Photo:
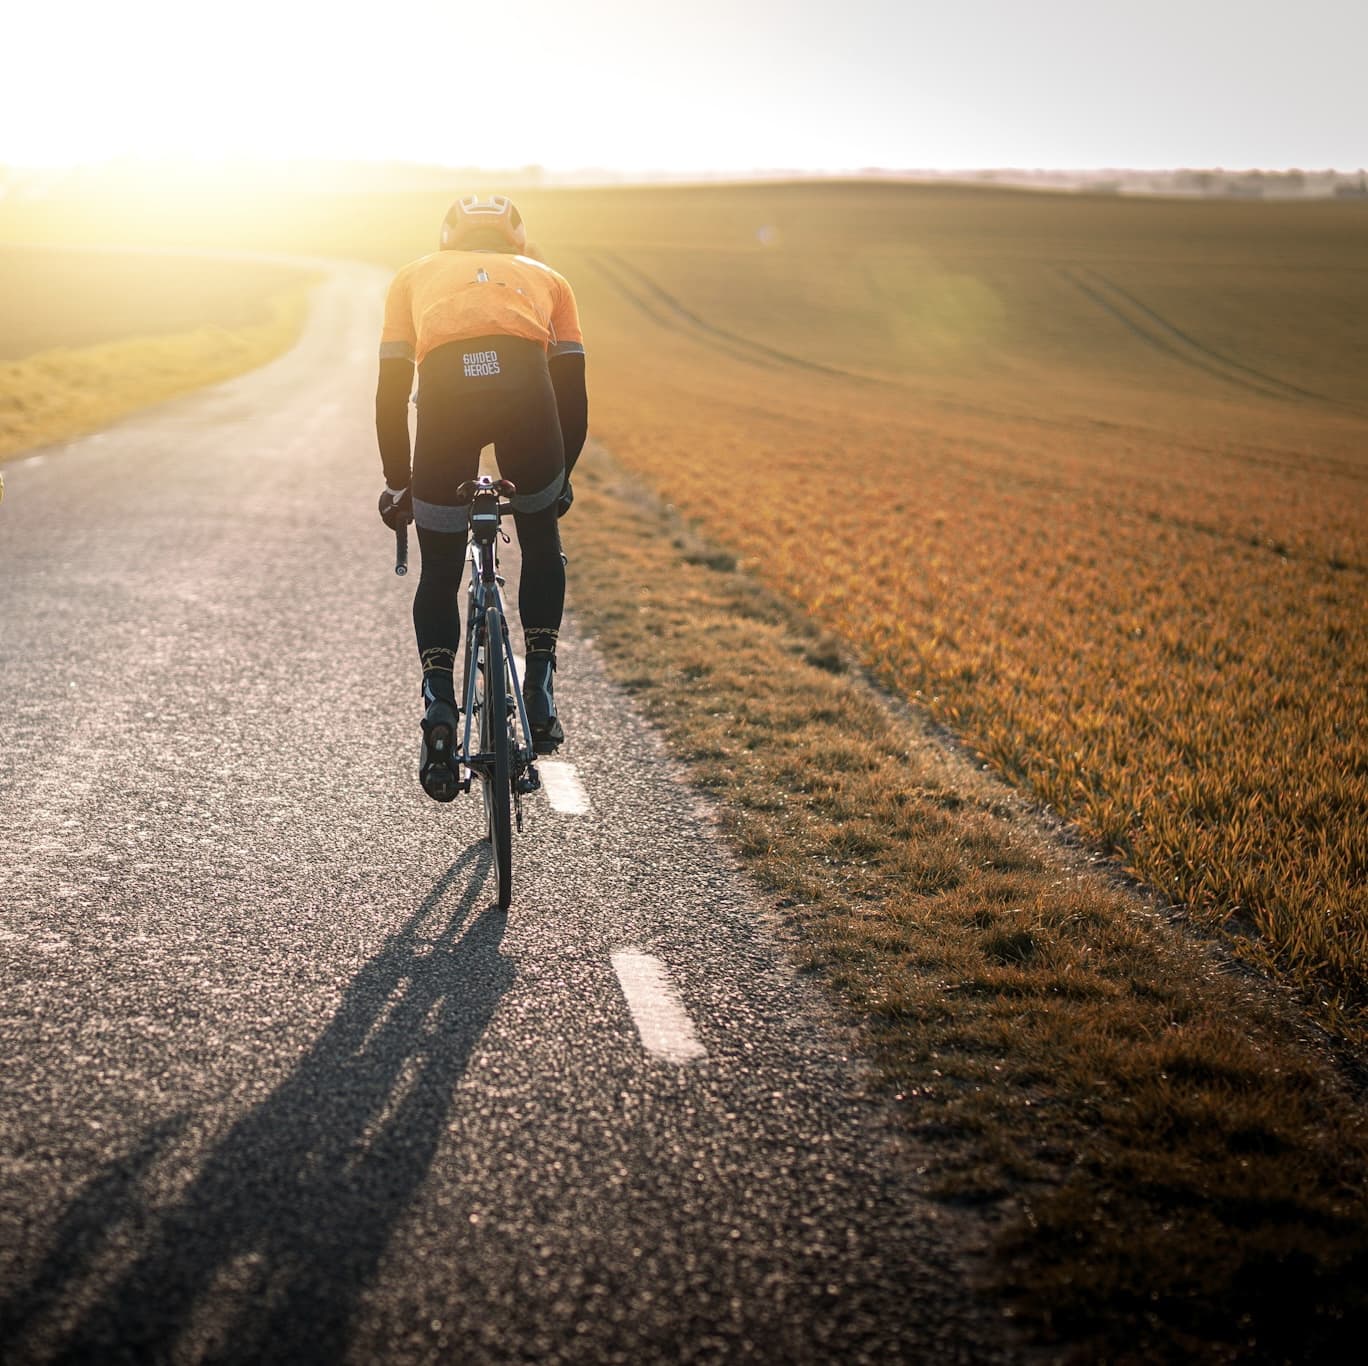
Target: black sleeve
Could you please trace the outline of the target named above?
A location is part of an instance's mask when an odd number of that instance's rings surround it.
[[[585,356],[581,353],[572,353],[554,357],[549,362],[549,370],[556,399],[559,419],[564,443],[566,474],[568,478],[581,452],[587,433],[587,396],[585,380]]]
[[[408,420],[408,407],[415,365],[409,359],[387,358],[379,362],[379,377],[376,394],[376,430],[385,478],[388,486],[396,490],[406,488],[410,481],[410,438]]]

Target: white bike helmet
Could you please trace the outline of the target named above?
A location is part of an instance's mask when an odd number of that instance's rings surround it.
[[[459,198],[449,209],[443,222],[440,241],[441,248],[454,250],[475,249],[482,246],[509,247],[520,253],[526,249],[527,237],[523,221],[516,207],[506,195],[494,195],[482,200],[477,194]]]

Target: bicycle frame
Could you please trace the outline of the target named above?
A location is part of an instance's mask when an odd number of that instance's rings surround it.
[[[503,581],[498,572],[497,541],[503,535],[499,521],[510,505],[498,503],[497,493],[479,490],[471,502],[471,540],[466,553],[471,572],[467,592],[466,642],[463,692],[464,725],[458,761],[463,771],[462,791],[469,791],[473,774],[486,775],[494,765],[494,753],[480,749],[476,720],[480,704],[479,687],[490,608],[494,609],[502,639],[505,683],[516,707],[516,723],[511,736],[512,788],[519,830],[522,825],[521,796],[539,789],[529,722],[513,652],[501,592]]]

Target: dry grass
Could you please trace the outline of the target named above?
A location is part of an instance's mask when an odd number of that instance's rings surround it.
[[[798,955],[847,1001],[913,1137],[928,1180],[944,1199],[977,1207],[997,1230],[987,1281],[1028,1330],[1074,1360],[1335,1360],[1368,1328],[1368,1128],[1330,1062],[1298,1036],[1294,1014],[1246,973],[1182,935],[1076,853],[1042,838],[1035,815],[979,767],[930,737],[915,713],[888,703],[846,668],[843,649],[596,453],[589,455],[567,534],[575,609],[612,665],[717,802],[726,829],[793,928]]]
[[[581,197],[550,218],[583,301],[591,338],[595,429],[623,460],[752,570],[850,644],[885,683],[942,718],[1009,777],[1077,823],[1084,835],[1266,968],[1294,982],[1327,1027],[1362,1040],[1368,1020],[1368,532],[1368,215],[1361,206],[1157,203],[899,188],[771,188]]]

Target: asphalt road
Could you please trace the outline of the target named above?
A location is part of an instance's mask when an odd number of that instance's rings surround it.
[[[391,573],[392,542],[373,514],[380,481],[370,415],[382,277],[348,266],[324,283],[297,350],[264,370],[6,468],[0,561],[0,1360],[45,1361],[979,1361],[1002,1356],[995,1327],[965,1281],[959,1223],[918,1191],[915,1168],[809,984],[796,979],[777,934],[656,739],[604,677],[591,644],[568,630],[557,684],[570,736],[553,803],[540,797],[516,849],[514,908],[497,911],[477,795],[439,808],[416,785],[417,677],[407,612],[411,585]]]

